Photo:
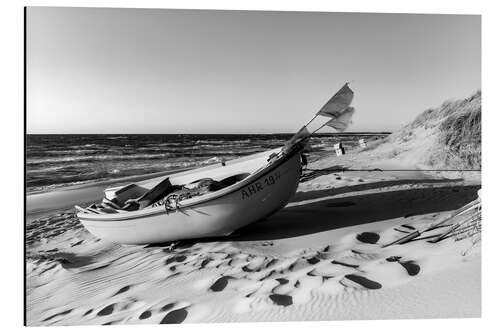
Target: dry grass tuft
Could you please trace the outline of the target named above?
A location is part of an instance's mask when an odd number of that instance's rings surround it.
[[[468,98],[455,101],[446,101],[439,107],[425,110],[411,122],[387,138],[391,144],[404,149],[401,151],[420,156],[415,156],[422,164],[433,168],[461,170],[481,170],[481,90],[477,92]],[[395,157],[400,153],[395,148],[390,157]]]
[[[440,110],[445,117],[439,126],[440,134],[440,143],[444,146],[445,156],[445,164],[453,168],[460,169],[481,169],[481,92],[479,91],[467,99],[455,102],[452,108]]]

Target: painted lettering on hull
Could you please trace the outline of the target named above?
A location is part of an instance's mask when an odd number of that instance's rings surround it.
[[[243,189],[241,191],[243,201],[244,200],[258,193],[268,187],[275,185],[278,180],[279,180],[280,176],[281,175],[277,172],[267,176],[261,181],[260,180],[253,183],[247,186]]]

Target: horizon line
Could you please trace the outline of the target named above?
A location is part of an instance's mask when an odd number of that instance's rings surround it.
[[[294,134],[297,132],[275,132],[271,133],[25,133],[25,135],[273,135]],[[313,133],[312,136],[329,135],[338,135],[361,134],[390,134],[394,132],[388,131],[354,131],[352,132],[318,133]]]

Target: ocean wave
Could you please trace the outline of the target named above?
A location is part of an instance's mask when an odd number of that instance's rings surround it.
[[[151,143],[146,145],[149,146],[163,146],[161,147],[168,146],[189,146],[193,144],[193,142],[191,141],[187,141],[185,142],[171,142],[155,143]]]
[[[208,144],[212,145],[231,144],[241,144],[248,143],[252,142],[251,139],[237,140],[225,139],[225,140],[205,139],[201,139],[203,140],[199,140],[195,141],[195,144]]]
[[[37,165],[51,163],[62,163],[76,161],[95,161],[118,160],[128,160],[151,159],[158,159],[167,158],[175,155],[168,153],[163,153],[161,154],[141,154],[119,155],[104,155],[82,156],[72,156],[56,158],[52,158],[32,159],[27,161],[26,165]]]
[[[94,154],[100,150],[92,149],[72,149],[70,150],[41,150],[33,151],[32,153],[28,153],[28,157],[33,157],[49,155],[55,156],[64,155],[86,154],[94,153]]]
[[[50,172],[59,171],[65,168],[65,166],[49,166],[51,167],[47,167],[34,169],[27,168],[26,173],[29,175],[40,173],[46,173]]]

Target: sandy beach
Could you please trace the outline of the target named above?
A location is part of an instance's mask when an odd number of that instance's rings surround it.
[[[373,150],[339,157],[331,156],[311,164],[303,179],[295,196],[285,208],[266,220],[251,225],[228,237],[167,244],[132,246],[114,244],[94,237],[83,228],[76,218],[72,209],[64,209],[77,201],[99,200],[98,192],[95,187],[37,194],[40,207],[32,211],[36,218],[28,216],[27,239],[27,325],[57,325],[260,321],[480,317],[480,241],[468,238],[459,241],[449,238],[437,243],[426,242],[434,233],[425,234],[405,244],[382,247],[416,229],[421,229],[445,218],[452,212],[477,198],[477,192],[480,187],[480,172],[473,171],[457,173],[392,170],[388,167],[382,172],[380,166],[397,166],[397,161],[389,160],[373,162],[371,171],[348,171],[354,164],[365,164],[372,156]],[[50,207],[51,214],[39,217],[42,203]]]

